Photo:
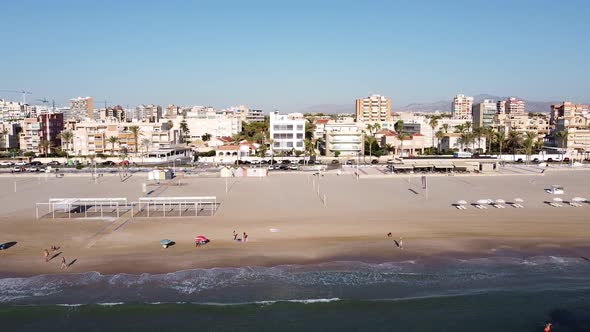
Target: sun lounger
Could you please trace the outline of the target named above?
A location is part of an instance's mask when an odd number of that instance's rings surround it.
[[[516,204],[518,208],[523,208],[525,207],[521,204],[520,203]]]
[[[501,208],[499,209],[505,208],[503,205],[499,204],[494,204],[492,205],[496,208]]]
[[[509,205],[513,206],[512,207],[516,208],[520,208],[520,207],[517,203],[513,203]]]
[[[572,202],[568,202],[569,205],[573,207],[577,207],[576,203]]]
[[[557,203],[552,202],[548,204],[551,206],[554,207],[558,208],[563,206],[562,205]]]

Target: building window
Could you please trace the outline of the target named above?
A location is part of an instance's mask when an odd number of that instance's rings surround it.
[[[297,135],[297,139],[303,139],[303,134],[299,133]]]
[[[300,141],[296,143],[296,146],[299,147],[303,147],[303,142]]]
[[[297,130],[300,131],[304,130],[303,125],[297,125]]]
[[[293,146],[293,142],[287,142],[286,145],[288,148],[292,148]]]

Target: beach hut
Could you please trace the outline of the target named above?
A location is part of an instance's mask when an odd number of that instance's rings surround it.
[[[232,170],[228,167],[222,167],[222,169],[220,171],[220,177],[225,178],[234,176]]]
[[[233,170],[233,175],[236,177],[242,177],[246,176],[246,169],[243,167],[237,167],[237,168]]]

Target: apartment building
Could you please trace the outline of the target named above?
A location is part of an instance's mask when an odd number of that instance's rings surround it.
[[[94,102],[92,97],[79,97],[70,99],[70,107],[69,114],[66,116],[78,119],[82,119],[86,118],[93,119],[94,117]]]
[[[162,107],[158,105],[151,104],[147,105],[142,105],[137,106],[134,113],[133,118],[138,120],[152,122],[159,122],[163,118]]]
[[[118,121],[125,121],[127,117],[127,114],[123,107],[118,105],[118,106],[111,107],[100,109],[99,111],[100,117],[99,115],[100,120],[113,119],[114,119]]]
[[[472,116],[473,97],[469,97],[462,94],[459,94],[454,97],[451,106],[452,119],[456,119],[471,120]]]
[[[590,113],[588,105],[582,104],[576,104],[569,102],[565,102],[560,105],[552,105],[550,118],[555,124],[551,134],[551,140],[556,147],[563,149],[574,157],[578,155],[588,159],[590,152]],[[567,134],[563,139],[558,136],[559,131]]]
[[[168,128],[167,122],[152,123],[148,122],[128,122],[124,123],[112,119],[101,121],[85,121],[77,123],[73,131],[74,135],[72,147],[72,152],[79,155],[110,154],[116,155],[121,153],[125,150],[132,154],[136,152],[141,153],[169,148],[173,146],[174,138],[177,134],[176,130]],[[139,133],[137,141],[137,150],[134,136],[130,129],[133,125],[139,127]],[[115,142],[111,142],[111,137],[117,138]]]
[[[20,102],[7,101],[3,99],[0,99],[0,121],[16,121],[21,120],[27,117],[26,108],[25,110],[25,105]]]
[[[242,131],[242,121],[240,117],[231,115],[217,114],[215,111],[211,112],[202,112],[187,112],[185,117],[181,116],[177,116],[171,120],[173,123],[173,128],[180,129],[182,121],[186,122],[189,133],[183,133],[190,140],[200,139],[203,135],[208,134],[212,136],[212,138],[230,137]]]
[[[305,126],[306,120],[299,114],[282,115],[276,111],[270,113],[270,136],[273,141],[272,147],[274,152],[297,150],[302,151],[305,149],[304,143],[305,135]]]
[[[364,133],[355,122],[331,120],[324,125],[325,135],[324,134],[326,156],[332,157],[336,155],[336,151],[339,151],[340,156],[354,157],[363,155],[364,151]]]
[[[550,125],[554,127],[557,123],[557,120],[560,118],[572,119],[577,115],[582,116],[582,115],[590,113],[590,105],[584,104],[577,104],[567,101],[566,101],[559,105],[556,104],[551,106],[550,121]]]
[[[357,121],[361,121],[366,123],[370,123],[386,121],[391,121],[391,102],[390,98],[376,94],[374,94],[364,98],[356,100],[356,117]]]
[[[17,122],[0,122],[0,134],[2,137],[0,140],[0,145],[1,143],[0,149],[6,150],[14,148],[18,148],[19,144],[19,137],[18,133],[20,129],[20,124]]]
[[[485,128],[492,127],[494,119],[494,117],[497,113],[497,104],[492,100],[486,99],[481,102],[473,105],[473,128]]]
[[[415,156],[417,153],[423,154],[427,143],[424,136],[418,132],[409,135],[405,137],[400,138],[399,134],[391,130],[387,129],[381,137],[381,146],[383,147],[389,145],[393,148],[393,154],[403,157]]]
[[[505,113],[511,115],[521,115],[525,114],[525,110],[526,106],[525,101],[521,100],[518,99],[514,97],[511,97],[505,100]]]
[[[63,114],[59,113],[50,113],[48,114],[43,114],[33,118],[26,118],[21,122],[22,130],[19,139],[20,149],[26,152],[30,152],[39,153],[46,152],[48,153],[61,145],[59,134],[63,131],[64,127]],[[48,151],[43,151],[43,141],[49,141],[49,147]]]

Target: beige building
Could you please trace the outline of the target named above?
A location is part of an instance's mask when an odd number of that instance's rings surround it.
[[[590,105],[584,104],[575,104],[571,102],[566,101],[559,105],[551,105],[550,124],[551,126],[555,126],[559,118],[564,118],[569,119],[573,118],[577,115],[589,114],[590,110]]]
[[[364,98],[356,100],[356,117],[357,121],[361,121],[366,123],[370,123],[387,121],[391,121],[391,102],[390,98],[383,96],[374,94]]]
[[[364,135],[355,122],[330,120],[324,125],[325,135],[325,144],[326,156],[332,157],[336,155],[336,151],[339,151],[340,156],[355,157],[363,155],[364,151]]]
[[[78,97],[76,98],[70,99],[70,110],[72,114],[76,114],[80,117],[87,117],[93,120],[94,116],[94,103],[92,97]]]
[[[398,155],[404,157],[414,156],[419,153],[423,155],[427,143],[425,140],[425,136],[419,133],[415,133],[408,136],[403,139],[403,144],[397,133],[391,130],[386,130],[386,132],[382,132],[381,141],[381,146],[392,145],[394,155]]]
[[[145,122],[132,122],[126,123],[106,120],[108,121],[86,121],[75,124],[74,135],[71,153],[78,155],[91,155],[100,153],[108,155],[112,154],[116,155],[122,153],[125,149],[131,154],[135,153],[136,148],[134,136],[130,130],[131,125],[139,127],[139,133],[137,141],[138,146],[136,150],[140,153],[169,148],[172,147],[176,130],[169,130],[166,122],[153,123]],[[117,139],[114,144],[109,141],[110,137],[114,137]],[[148,144],[143,144],[144,140],[147,140]]]
[[[494,119],[494,123],[493,127],[499,130],[503,130],[504,132],[515,131],[521,133],[532,132],[536,133],[538,139],[544,139],[550,132],[549,120],[544,116],[540,115],[536,116],[530,116],[527,114],[498,114]]]
[[[453,99],[451,107],[451,113],[453,119],[459,119],[470,120],[472,117],[472,113],[473,97],[469,97],[462,94],[457,94]]]
[[[525,114],[525,110],[526,106],[525,101],[512,97],[509,97],[505,102],[505,113],[511,115],[521,115]]]

